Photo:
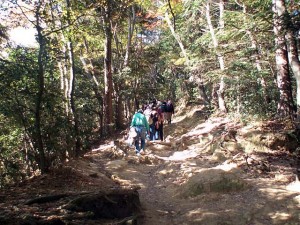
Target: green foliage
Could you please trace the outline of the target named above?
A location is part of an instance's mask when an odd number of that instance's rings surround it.
[[[272,78],[267,76],[270,71],[263,71],[259,73],[253,68],[253,64],[248,63],[243,61],[235,61],[228,70],[229,76],[227,77],[226,82],[227,86],[228,86],[226,94],[229,109],[232,111],[236,111],[238,109],[240,114],[256,115],[260,117],[264,117],[268,115],[276,112],[276,105],[274,101],[271,101],[271,99],[276,99],[277,95],[275,87],[272,84],[273,81]],[[262,78],[266,83],[269,88],[267,90],[262,84]],[[272,85],[274,89],[271,89]]]
[[[194,101],[200,96],[199,85],[204,85],[208,101],[212,101],[213,88],[219,81],[221,77],[225,77],[225,101],[230,112],[246,116],[264,117],[272,115],[276,110],[278,93],[274,78],[274,38],[272,23],[271,0],[225,1],[224,23],[226,27],[220,27],[218,4],[211,4],[211,17],[218,44],[215,49],[205,14],[207,0],[170,1],[175,23],[175,32],[187,53],[188,61],[183,56],[180,46],[164,20],[166,10],[171,14],[168,2],[119,0],[113,2],[111,21],[112,29],[112,52],[114,95],[114,107],[117,108],[117,100],[134,108],[137,103],[147,102],[152,98]],[[41,111],[42,140],[45,148],[45,156],[49,165],[62,161],[74,151],[76,135],[81,139],[83,152],[90,147],[90,143],[101,135],[99,131],[105,117],[104,58],[105,38],[100,10],[104,3],[100,1],[71,1],[71,6],[67,7],[65,1],[56,1],[41,10],[43,22],[48,25],[42,30],[45,35],[44,76],[45,80]],[[37,146],[34,137],[35,114],[38,89],[38,49],[19,47],[8,48],[10,58],[0,61],[0,110],[1,122],[0,131],[1,163],[0,180],[7,182],[14,177],[19,178],[35,170],[38,161]],[[75,90],[74,100],[76,111],[76,117],[79,122],[79,135],[74,132],[74,117],[68,108],[70,105],[61,86],[62,79],[69,82],[70,58],[68,45],[71,40],[74,48]],[[131,6],[135,6],[136,18],[132,35],[128,64],[124,65],[129,27],[133,28],[128,17],[132,15]],[[221,71],[217,54],[223,55],[226,70]],[[289,2],[288,6],[292,9],[296,6]],[[85,59],[89,65],[85,65],[80,59]],[[61,71],[65,70],[64,78]],[[118,113],[116,108],[114,114]]]
[[[22,148],[23,133],[21,129],[17,127],[14,123],[5,117],[4,115],[0,114],[0,188],[3,188],[6,184],[17,181],[24,178],[25,170],[25,166],[23,162],[25,158],[25,155]]]

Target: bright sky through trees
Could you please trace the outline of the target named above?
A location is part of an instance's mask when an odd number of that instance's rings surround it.
[[[21,45],[27,47],[31,47],[36,46],[37,42],[36,43],[35,36],[36,32],[35,29],[31,28],[27,29],[26,28],[18,27],[19,28],[12,29],[9,33],[11,41],[15,43],[17,45]]]

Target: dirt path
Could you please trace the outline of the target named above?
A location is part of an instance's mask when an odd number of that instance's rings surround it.
[[[73,160],[55,169],[51,173],[31,178],[22,184],[9,187],[0,194],[0,224],[14,225],[19,224],[45,225],[49,224],[90,225],[102,224],[177,225],[300,225],[300,181],[294,181],[300,157],[284,149],[292,142],[276,138],[274,134],[278,134],[278,124],[272,124],[272,129],[263,125],[251,124],[247,126],[241,125],[227,118],[215,117],[205,120],[201,110],[189,110],[190,114],[183,113],[174,119],[174,123],[165,127],[165,142],[148,142],[146,155],[138,157],[134,154],[134,149],[129,149],[122,138],[118,137],[100,144],[80,159]],[[106,208],[113,206],[116,211],[121,212],[130,208],[134,209],[124,216],[117,216],[104,217],[102,213],[106,210],[109,215],[113,211]],[[139,198],[141,205],[141,215],[134,224],[134,215],[136,204],[136,190],[138,190]],[[84,203],[85,208],[77,211],[67,206],[74,201]],[[123,193],[116,199],[112,199],[104,193],[111,193],[115,190]],[[38,200],[41,196],[44,201],[33,204],[25,204],[29,201]],[[125,198],[133,194],[133,198]]]
[[[201,158],[182,161],[160,161],[156,164],[146,164],[136,161],[132,164],[134,156],[133,154],[130,158],[129,163],[122,160],[118,160],[102,162],[107,164],[107,169],[120,184],[127,185],[137,185],[141,187],[139,191],[140,199],[144,213],[144,217],[139,222],[139,224],[151,225],[164,224],[168,225],[185,224],[241,224],[299,224],[300,207],[299,200],[299,193],[286,190],[285,185],[281,185],[272,180],[260,178],[252,179],[247,178],[242,174],[238,175],[247,179],[247,187],[244,189],[226,192],[226,188],[224,191],[216,192],[209,190],[200,195],[188,197],[182,197],[181,193],[185,188],[185,183],[192,177],[200,171],[210,171],[212,167],[216,172],[207,174],[203,181],[204,183],[211,179],[209,176],[218,176],[219,172],[209,163],[207,163],[207,158]]]
[[[189,123],[179,127],[188,127],[189,135],[182,128],[179,132],[175,124],[166,128],[166,134],[177,134],[172,141],[180,136],[181,143],[179,147],[160,143],[148,143],[148,153],[141,157],[134,156],[134,150],[129,150],[126,157],[117,159],[105,158],[101,153],[98,157],[99,163],[122,185],[133,185],[140,186],[139,194],[144,214],[143,218],[137,224],[153,225],[162,224],[166,225],[193,224],[217,225],[228,224],[250,225],[259,224],[288,224],[293,225],[300,224],[300,185],[293,181],[294,171],[288,158],[274,157],[275,152],[254,153],[246,154],[235,149],[231,150],[230,154],[223,148],[219,152],[210,150],[214,143],[210,139],[208,133],[215,137],[220,134],[219,127],[224,125],[222,121],[208,122],[214,128],[208,129],[205,124],[197,124],[191,129],[192,120]],[[200,141],[193,139],[196,133]],[[184,141],[188,143],[181,149]],[[245,160],[245,156],[251,155],[249,159]]]

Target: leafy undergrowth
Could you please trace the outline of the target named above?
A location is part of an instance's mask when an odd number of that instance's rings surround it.
[[[237,121],[221,115],[211,115],[203,108],[189,106],[178,112],[171,125],[165,125],[165,141],[147,142],[147,152],[140,157],[135,156],[133,149],[127,146],[122,136],[113,140],[107,140],[97,146],[79,160],[69,162],[59,168],[53,169],[49,174],[33,178],[19,185],[10,187],[0,194],[0,224],[144,224],[148,225],[167,224],[203,224],[207,225],[234,224],[244,225],[253,224],[300,224],[300,186],[296,179],[299,168],[299,143],[295,134],[289,130],[284,121],[264,121],[245,125]]]

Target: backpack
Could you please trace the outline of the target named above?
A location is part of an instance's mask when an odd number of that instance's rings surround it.
[[[155,124],[158,120],[158,112],[155,111],[154,113],[151,113],[150,117],[152,120],[152,122],[148,124]]]
[[[166,103],[164,103],[160,106],[161,112],[167,112],[167,107]]]
[[[166,106],[166,112],[173,112],[173,108],[174,110],[172,103],[168,103]]]

